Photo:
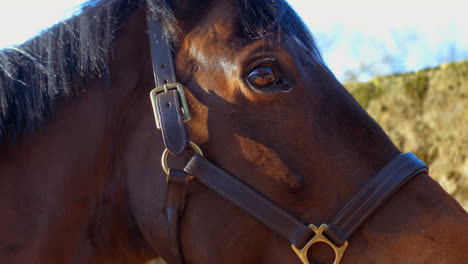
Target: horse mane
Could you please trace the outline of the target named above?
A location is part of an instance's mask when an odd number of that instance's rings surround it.
[[[114,33],[125,21],[132,12],[145,2],[153,6],[153,15],[163,19],[166,33],[175,44],[177,41],[176,37],[177,26],[169,4],[165,1],[145,0],[92,0],[83,4],[79,14],[50,28],[25,43],[0,50],[0,141],[24,136],[43,126],[48,115],[52,112],[57,101],[79,94],[85,81],[94,77],[102,78],[109,84],[109,74],[108,63],[112,53]],[[284,0],[262,0],[256,1],[234,0],[241,18],[241,31],[247,39],[272,39],[279,32],[285,32],[299,38],[311,51],[318,61],[322,62],[321,56],[310,32],[290,6]]]

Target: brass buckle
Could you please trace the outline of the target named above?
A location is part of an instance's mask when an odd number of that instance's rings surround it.
[[[170,151],[166,148],[163,153],[161,159],[161,163],[163,170],[166,174],[167,175],[169,175],[169,168],[167,163],[167,159],[170,153]],[[190,145],[196,152],[202,156],[203,156],[203,154],[201,148],[193,142],[191,141],[189,141]]]
[[[184,94],[183,87],[180,83],[167,83],[169,84],[165,84],[153,89],[150,93],[151,100],[155,117],[156,125],[158,130],[161,129],[161,125],[160,116],[159,110],[157,106],[158,104],[158,100],[157,96],[159,93],[166,92],[169,90],[173,89],[177,89],[179,95],[183,113],[183,121],[186,122],[190,120],[190,116],[186,99]]]
[[[304,264],[309,264],[307,256],[307,253],[309,249],[313,244],[321,242],[326,244],[330,246],[333,250],[335,254],[335,259],[333,264],[339,264],[348,245],[348,243],[346,240],[341,247],[337,247],[333,242],[323,235],[324,230],[327,228],[327,224],[323,224],[318,228],[311,223],[308,227],[313,230],[315,234],[307,244],[303,248],[299,250],[295,245],[292,245],[293,250]]]

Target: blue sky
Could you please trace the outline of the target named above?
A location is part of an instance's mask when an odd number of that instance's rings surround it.
[[[466,4],[459,0],[391,0],[369,0],[337,1],[290,0],[292,4],[315,35],[326,61],[332,70],[340,79],[344,79],[346,71],[352,71],[364,66],[379,74],[389,74],[395,71],[400,72],[412,71],[431,66],[435,66],[448,61],[468,59],[468,20],[466,14]],[[364,80],[369,79],[369,74],[362,74],[359,79]],[[317,7],[312,4],[318,2]]]
[[[326,62],[341,81],[354,77],[360,80],[368,80],[372,75],[411,71],[455,60],[468,59],[468,22],[465,5],[459,0],[434,1],[430,0],[355,0],[351,1],[347,0],[289,0],[291,4],[302,17],[316,38]],[[5,1],[1,4],[0,15],[0,48],[22,42],[46,28],[71,15],[84,0],[22,0],[20,1]]]

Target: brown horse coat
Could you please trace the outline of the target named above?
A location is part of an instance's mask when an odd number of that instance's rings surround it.
[[[318,224],[330,221],[354,194],[381,168],[399,152],[380,128],[338,82],[311,48],[298,36],[284,30],[288,21],[279,21],[279,29],[260,38],[249,34],[241,25],[248,17],[239,13],[241,1],[171,1],[175,21],[181,30],[174,33],[177,77],[185,88],[192,119],[187,125],[190,139],[200,145],[209,159],[239,178],[304,222]],[[134,10],[116,32],[109,69],[108,84],[101,77],[90,78],[83,82],[78,95],[57,97],[55,111],[47,117],[45,127],[19,139],[16,144],[3,143],[0,153],[0,263],[142,263],[158,256],[170,260],[164,211],[166,180],[159,163],[159,156],[164,149],[160,134],[155,128],[148,92],[154,87],[145,21],[145,10],[143,6]],[[464,263],[468,257],[468,217],[465,211],[426,174],[419,174],[385,203],[349,240],[349,246],[342,263]],[[199,183],[193,182],[190,186],[185,214],[180,225],[182,250],[187,263],[299,263],[288,242],[242,211]],[[265,65],[274,68],[282,85],[263,90],[248,83],[246,77],[252,70]],[[327,264],[333,257],[326,247],[316,246],[309,260]],[[172,167],[182,168],[189,155],[170,161]],[[252,12],[258,14],[272,7],[251,4]]]

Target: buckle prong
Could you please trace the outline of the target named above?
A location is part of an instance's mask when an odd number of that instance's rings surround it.
[[[313,244],[318,243],[325,243],[331,247],[335,254],[335,259],[333,264],[339,264],[348,245],[348,243],[346,240],[341,247],[337,246],[325,236],[324,237],[323,233],[327,227],[327,224],[323,224],[318,228],[312,224],[308,226],[312,230],[316,233],[302,249],[298,249],[293,243],[292,247],[294,251],[302,262],[305,264],[309,264],[307,254],[309,249]]]
[[[161,129],[161,120],[158,105],[158,98],[157,96],[159,93],[166,92],[173,89],[177,89],[180,99],[181,106],[183,115],[183,119],[184,123],[189,121],[190,120],[190,116],[189,112],[188,107],[184,93],[182,84],[178,83],[169,83],[157,87],[153,89],[150,93],[151,100],[153,108],[156,124],[158,130]]]

